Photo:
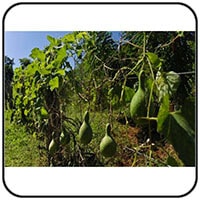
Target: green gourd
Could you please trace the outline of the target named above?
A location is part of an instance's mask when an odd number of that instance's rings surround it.
[[[117,145],[116,143],[110,134],[111,130],[111,127],[109,123],[106,126],[106,132],[104,137],[101,141],[100,146],[100,153],[105,157],[109,157],[113,156],[116,152]]]
[[[54,141],[56,140],[52,139],[49,145],[49,149],[48,147],[50,155],[53,155],[58,149],[58,144]]]
[[[60,142],[62,145],[66,145],[69,144],[70,140],[70,135],[67,131],[66,133],[66,130],[63,130],[63,133],[62,131],[60,136],[59,140],[60,138]]]
[[[145,98],[144,83],[142,79],[142,76],[143,70],[141,70],[138,77],[139,82],[139,86],[137,91],[136,92],[133,96],[130,104],[130,113],[132,118],[134,118],[141,117],[146,115],[145,110],[146,112],[145,105]]]
[[[81,143],[85,145],[89,144],[92,139],[93,132],[92,131],[91,127],[89,123],[89,113],[87,110],[84,115],[84,120],[79,130],[79,139]]]

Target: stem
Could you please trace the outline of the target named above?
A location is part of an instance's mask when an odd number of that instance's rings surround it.
[[[138,148],[136,146],[135,151],[134,155],[135,153],[134,158],[134,159],[131,166],[132,167],[136,164],[138,151]]]
[[[142,49],[143,47],[142,57],[136,64],[132,69],[127,75],[127,76],[132,74],[133,71],[139,66],[142,61],[143,63],[143,65],[144,67],[144,62],[143,62],[145,57],[146,53],[146,34],[144,31],[143,35],[144,34],[143,42],[143,46]]]
[[[150,92],[148,104],[147,111],[147,116],[149,119],[150,109],[151,103],[153,91],[154,86],[154,82],[153,80],[151,87],[151,91]]]
[[[150,141],[151,141],[152,136],[151,133],[151,124],[149,120],[148,122],[148,133]]]
[[[139,117],[139,119],[144,119],[150,121],[157,121],[157,117]]]
[[[149,100],[147,110],[147,118],[149,118],[150,110],[152,96],[154,84],[154,80],[151,87],[150,95],[149,96]],[[148,124],[148,130],[150,141],[152,137],[151,136],[151,124],[149,119]]]
[[[152,165],[151,160],[152,152],[151,147],[150,145],[149,154],[149,166],[151,166]]]
[[[148,63],[151,73],[153,81],[155,79],[152,67],[151,63],[148,57],[147,58]]]
[[[124,92],[127,80],[127,76],[126,75],[124,81],[123,85],[122,92],[121,90],[120,102],[124,102],[123,101]]]
[[[151,63],[149,59],[148,58],[147,56],[147,61],[150,69],[152,78],[153,80],[151,87],[149,98],[147,110],[147,117],[149,118],[150,112],[151,103],[152,99],[153,91],[155,80],[155,79]],[[151,126],[150,119],[148,122],[148,127],[149,137],[151,141]]]
[[[129,44],[134,47],[141,49],[142,49],[142,47],[138,45],[126,40],[122,40],[123,43],[125,43]]]
[[[147,33],[143,32],[144,37],[143,40],[143,57],[145,57],[146,49],[146,34]]]
[[[159,160],[158,162],[156,159],[155,159],[149,156],[148,156],[145,154],[139,151],[139,148],[135,147],[133,147],[133,149],[126,146],[125,149],[129,150],[135,153],[140,156],[144,156],[148,161],[150,159],[152,164],[153,163],[154,163],[158,165],[162,164],[163,166],[167,166],[167,164]],[[132,166],[135,166],[133,165],[135,164],[133,160]]]

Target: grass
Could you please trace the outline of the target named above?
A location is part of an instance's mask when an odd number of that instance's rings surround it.
[[[6,111],[5,114],[5,120],[4,141],[4,148],[5,152],[4,156],[5,160],[4,162],[6,167],[33,166],[40,166],[41,164],[40,156],[38,147],[39,143],[38,142],[34,137],[26,132],[25,127],[11,123],[10,120],[11,111]]]
[[[109,114],[109,113],[105,111],[101,112],[96,112],[90,111],[90,124],[92,128],[93,132],[93,138],[91,142],[85,148],[84,146],[84,151],[94,154],[100,163],[101,163],[105,166],[166,166],[169,164],[168,161],[169,154],[171,157],[170,162],[174,165],[182,166],[182,164],[173,148],[171,144],[165,143],[161,144],[160,146],[155,144],[152,147],[152,143],[148,143],[146,134],[143,130],[138,127],[134,127],[127,124],[119,123],[116,119],[118,114],[112,113],[112,119]],[[5,139],[4,143],[5,155],[5,166],[47,166],[47,157],[41,155],[41,150],[37,147],[41,145],[41,143],[34,136],[26,132],[25,127],[11,123],[10,124],[10,119],[11,111],[5,111],[5,128],[4,133]],[[115,140],[117,144],[117,151],[114,157],[109,158],[105,158],[101,155],[99,151],[99,147],[101,140],[105,134],[105,127],[108,122],[110,122],[112,126],[112,135]],[[68,114],[71,118],[78,118],[79,121],[81,121],[80,112],[76,112],[72,109]],[[76,138],[78,142],[78,132]],[[71,148],[73,145],[71,142]]]

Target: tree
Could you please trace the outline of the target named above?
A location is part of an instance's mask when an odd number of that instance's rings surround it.
[[[11,108],[13,107],[12,98],[13,97],[12,92],[12,82],[14,73],[13,71],[14,59],[12,59],[7,56],[6,55],[4,60],[5,74],[5,101],[6,109]]]
[[[175,71],[176,73],[180,73],[181,83],[178,89],[176,96],[173,97],[175,102],[182,104],[187,97],[194,91],[194,87],[193,83],[195,82],[195,32],[172,32],[146,32],[146,52],[152,52],[158,55],[162,60],[162,71]],[[126,55],[126,58],[132,59],[136,58],[138,54],[142,51],[141,46],[143,38],[142,36],[142,32],[123,32],[123,41],[121,51],[121,55]],[[125,64],[127,65],[131,65],[131,61]]]
[[[81,60],[75,69],[76,78],[79,83],[81,90],[82,96],[86,95],[88,103],[95,109],[104,109],[108,107],[107,100],[107,94],[110,82],[110,77],[114,76],[115,72],[117,71],[120,66],[118,66],[117,53],[117,45],[113,39],[110,32],[88,32],[89,39],[84,40],[83,48],[85,52]]]
[[[32,63],[29,59],[20,59],[21,66],[15,69],[14,81],[14,97],[15,109],[13,109],[13,116],[17,123],[21,122],[26,125],[30,132],[39,137],[45,142],[45,148],[48,155],[49,165],[66,165],[66,162],[75,165],[79,162],[80,154],[82,157],[82,151],[76,140],[76,134],[82,120],[82,113],[86,110],[91,111],[104,110],[108,110],[108,120],[112,125],[114,118],[114,110],[123,112],[128,126],[130,119],[142,127],[147,126],[150,140],[151,142],[152,122],[158,123],[158,132],[170,133],[165,127],[170,128],[170,132],[175,127],[179,127],[181,131],[185,134],[185,142],[194,149],[194,131],[192,128],[189,134],[185,127],[190,131],[190,125],[185,126],[185,118],[178,113],[174,114],[169,111],[170,101],[174,99],[176,94],[179,97],[178,91],[180,82],[180,73],[190,72],[190,70],[195,70],[194,57],[195,50],[193,36],[187,32],[186,33],[178,32],[124,32],[118,44],[112,39],[111,33],[107,32],[74,32],[57,39],[47,35],[47,38],[50,43],[43,51],[38,48],[34,48],[31,52]],[[145,113],[141,116],[135,111],[130,118],[130,104],[131,100],[137,92],[138,86],[142,85],[143,93],[142,98],[142,105],[145,109]],[[66,132],[72,139],[68,158],[64,156],[63,152],[64,148],[59,138]],[[181,157],[186,161],[188,156],[173,138],[169,138],[171,142],[175,147],[178,152],[185,156]],[[133,105],[138,104],[140,109],[140,103],[134,101]],[[52,145],[53,145],[55,152],[51,153]],[[171,119],[174,122],[172,127],[170,123]],[[179,49],[180,53],[178,52],[173,49]],[[184,54],[187,58],[182,58]],[[179,67],[184,64],[184,68]],[[181,84],[184,84],[184,78]],[[190,93],[185,94],[187,97]]]
[[[19,59],[20,64],[23,69],[26,68],[30,63],[31,65],[31,60],[27,58],[21,58],[23,59]]]

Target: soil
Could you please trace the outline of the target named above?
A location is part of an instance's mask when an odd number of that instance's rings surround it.
[[[148,129],[148,128],[149,127],[145,128],[136,127],[133,123],[131,127],[130,125],[125,131],[120,133],[121,137],[118,138],[123,138],[123,141],[117,141],[118,145],[118,151],[117,155],[118,159],[113,161],[112,165],[119,166],[144,166],[142,167],[149,166],[169,166],[168,161],[167,162],[169,155],[174,158],[177,163],[177,165],[181,165],[181,162],[178,157],[172,145],[170,144],[156,131],[156,127],[152,125],[151,132],[151,136],[149,136]]]

